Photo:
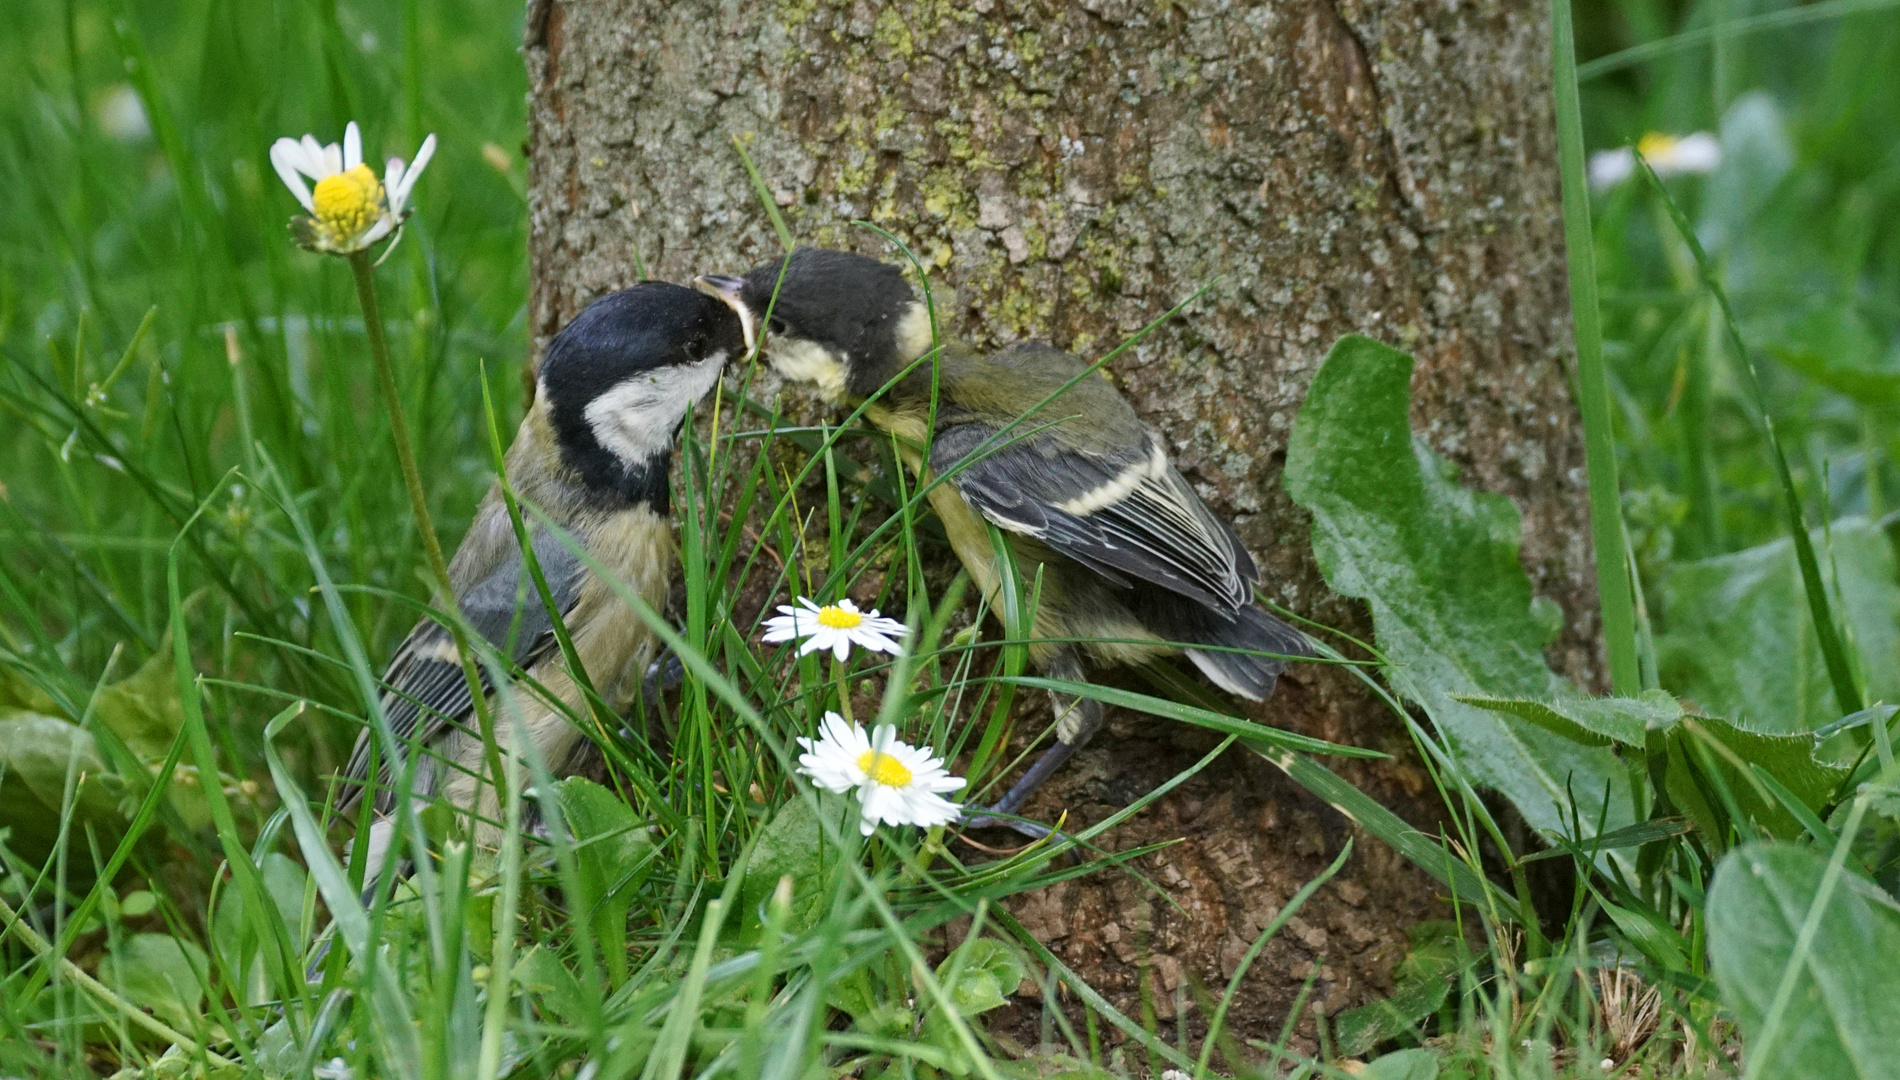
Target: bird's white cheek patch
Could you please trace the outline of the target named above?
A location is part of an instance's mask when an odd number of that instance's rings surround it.
[[[921,301],[912,301],[896,327],[896,339],[900,356],[907,361],[920,356],[933,347],[936,339],[933,329],[929,308]]]
[[[825,399],[834,403],[843,400],[846,390],[846,369],[838,354],[818,343],[807,339],[779,337],[768,346],[767,357],[774,370],[787,380],[812,384]]]
[[[626,462],[640,463],[671,447],[675,430],[688,408],[706,395],[717,382],[728,355],[722,351],[699,361],[642,372],[621,382],[589,403],[584,414],[599,443]]]

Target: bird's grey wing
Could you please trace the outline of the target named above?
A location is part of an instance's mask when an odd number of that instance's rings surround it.
[[[383,709],[393,734],[400,743],[426,745],[448,726],[466,724],[473,712],[471,695],[450,633],[435,620],[424,620],[414,629],[396,653],[383,678]],[[530,667],[553,647],[552,623],[516,546],[511,545],[507,555],[457,597],[464,617],[477,634],[519,667]],[[548,530],[535,528],[531,544],[557,608],[564,616],[574,607],[586,570],[578,556]],[[368,773],[374,730],[364,727],[341,778],[355,786],[342,803],[345,810],[359,796]],[[387,761],[378,771],[379,785],[386,791],[396,772]],[[491,688],[490,673],[478,663],[477,672],[484,693]]]
[[[1226,615],[1251,602],[1251,588],[1258,580],[1258,568],[1230,526],[1210,511],[1170,463],[1157,435],[1147,430],[1131,445],[1094,451],[1079,450],[1046,431],[1020,435],[1030,424],[999,437],[996,426],[969,422],[941,430],[932,443],[931,468],[948,477],[967,501],[997,527],[1035,538],[1122,587],[1137,578],[1202,601]]]

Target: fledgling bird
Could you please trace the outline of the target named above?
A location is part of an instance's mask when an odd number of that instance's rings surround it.
[[[766,358],[783,377],[812,384],[832,403],[865,401],[892,383],[864,412],[873,424],[898,436],[901,455],[924,482],[947,476],[927,494],[961,562],[995,605],[1002,576],[984,521],[1004,532],[1024,581],[1042,580],[1030,657],[1052,677],[1082,682],[1092,666],[1136,664],[1181,651],[1219,688],[1253,701],[1267,699],[1288,659],[1313,655],[1305,637],[1254,604],[1259,568],[1230,525],[1209,510],[1171,463],[1161,437],[1145,425],[1113,386],[1074,357],[1045,344],[1025,343],[991,354],[943,343],[937,358],[935,427],[931,432],[932,362],[912,363],[934,347],[930,314],[895,266],[855,254],[807,247],[754,268],[742,277],[702,276],[696,283],[730,303],[743,322],[748,349],[764,334]],[[1101,703],[1056,694],[1057,741],[986,815],[966,822],[971,827],[1003,823],[991,815],[1014,815],[1032,791],[1095,733],[1104,719]]]
[[[655,610],[662,608],[675,561],[669,514],[669,475],[673,442],[689,408],[713,389],[727,361],[744,353],[741,323],[728,306],[696,290],[664,282],[646,282],[594,301],[553,338],[538,374],[535,398],[505,458],[505,470],[520,499],[541,509],[613,576],[631,587]],[[383,709],[397,740],[426,749],[409,791],[419,800],[441,797],[489,823],[499,819],[468,686],[451,636],[438,622],[425,619],[406,637],[384,676]],[[529,573],[498,484],[488,492],[448,569],[458,605],[470,626],[569,708],[584,716],[588,706],[553,635],[551,620]],[[524,513],[534,552],[588,679],[610,707],[623,711],[641,687],[655,640],[647,626],[601,577],[552,532]],[[558,776],[578,772],[596,747],[565,715],[535,696],[516,695],[540,759]],[[404,763],[385,760],[380,764],[364,882],[375,881],[395,836],[394,805]],[[368,785],[373,729],[364,728],[341,779],[353,785],[342,806],[347,813]],[[511,752],[513,724],[496,716],[495,733],[504,753]],[[476,828],[477,842],[495,844],[499,830],[487,823]],[[481,669],[482,684],[493,699],[487,670]]]

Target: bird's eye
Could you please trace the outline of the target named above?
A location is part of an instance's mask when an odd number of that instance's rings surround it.
[[[788,333],[788,326],[783,320],[775,316],[768,320],[768,328],[769,332],[775,335],[782,335]]]

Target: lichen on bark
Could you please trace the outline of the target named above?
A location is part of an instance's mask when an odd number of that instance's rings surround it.
[[[1414,425],[1478,487],[1510,495],[1524,512],[1523,561],[1538,591],[1566,613],[1552,665],[1590,686],[1599,682],[1579,434],[1566,383],[1568,332],[1544,6],[1529,0],[1269,0],[870,3],[866,0],[534,0],[529,9],[532,325],[537,347],[589,299],[636,280],[635,253],[656,278],[744,268],[779,249],[729,140],[743,138],[792,230],[803,240],[883,253],[882,240],[850,222],[864,218],[899,236],[955,294],[957,333],[983,346],[1033,337],[1097,356],[1206,284],[1197,303],[1108,365],[1136,408],[1167,438],[1184,473],[1261,557],[1268,595],[1307,616],[1365,634],[1364,612],[1328,592],[1312,560],[1307,521],[1280,487],[1287,433],[1311,375],[1339,334],[1365,332],[1416,354]],[[1130,827],[1118,843],[1189,837],[1143,865],[1180,911],[1125,880],[1094,879],[1016,901],[1019,917],[1121,1004],[1139,1009],[1139,979],[1148,978],[1161,1016],[1196,1007],[1192,984],[1218,985],[1271,913],[1335,854],[1353,827],[1264,764],[1233,752]],[[1237,1033],[1267,1037],[1317,964],[1316,1003],[1329,1013],[1385,989],[1409,920],[1442,914],[1428,881],[1366,837],[1351,865],[1252,970]],[[1260,720],[1393,753],[1395,762],[1344,766],[1346,776],[1429,830],[1437,803],[1401,727],[1344,677],[1308,666],[1291,672]],[[1211,745],[1203,734],[1123,713],[1031,811],[1102,814],[1188,764]]]

